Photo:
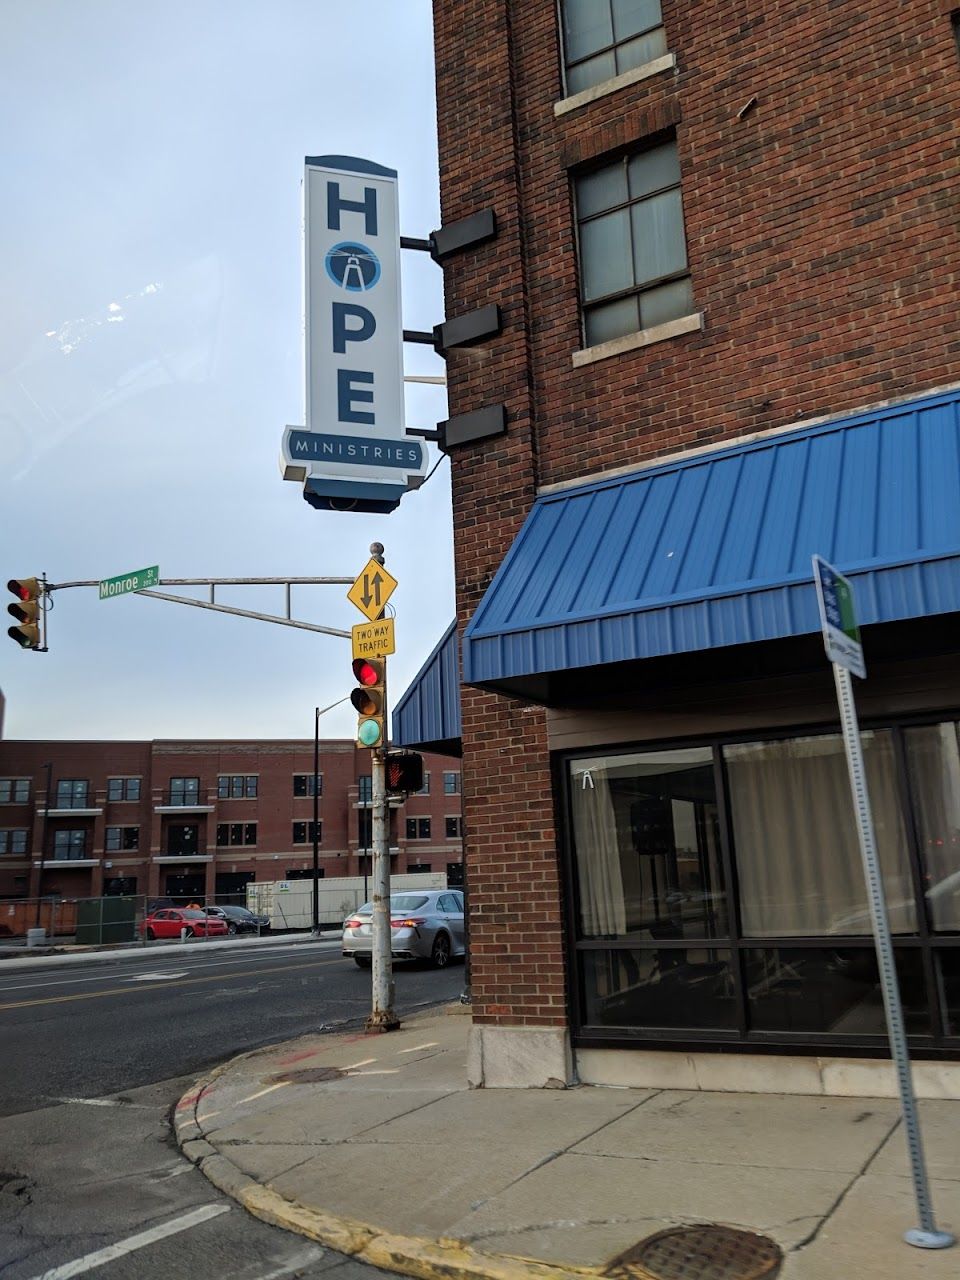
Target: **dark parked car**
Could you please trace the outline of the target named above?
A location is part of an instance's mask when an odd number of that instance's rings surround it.
[[[208,916],[221,920],[226,924],[227,930],[230,935],[247,932],[256,933],[262,933],[270,930],[270,920],[268,916],[258,915],[242,907],[230,905],[222,906],[218,905],[204,908]]]

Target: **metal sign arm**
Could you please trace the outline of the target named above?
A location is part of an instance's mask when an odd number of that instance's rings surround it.
[[[351,632],[321,625],[297,621],[291,618],[267,614],[261,612],[242,609],[151,590],[142,590],[135,593],[139,596],[144,596],[242,617],[250,618],[314,632],[322,633],[340,638],[351,638]]]

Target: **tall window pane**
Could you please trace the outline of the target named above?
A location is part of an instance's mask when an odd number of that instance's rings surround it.
[[[661,22],[660,0],[561,0],[567,93],[572,94],[602,82],[653,59],[666,51],[666,41]]]
[[[647,945],[659,939],[703,938],[727,934],[727,913],[722,873],[712,751],[708,747],[582,759],[572,762],[570,778],[581,934],[582,938],[629,937]]]
[[[840,735],[826,735],[775,742],[741,744],[723,748],[729,782],[744,935],[750,937],[870,934],[871,927],[844,750]],[[914,893],[906,847],[905,826],[898,799],[891,733],[869,732],[862,734],[866,773],[892,931],[911,932],[916,928]]]
[[[938,931],[960,930],[960,748],[959,725],[953,721],[939,724],[908,729],[904,732],[910,787],[927,888],[926,893],[933,928]]]

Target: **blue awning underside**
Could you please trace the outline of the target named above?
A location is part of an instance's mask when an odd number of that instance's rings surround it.
[[[459,756],[461,752],[461,721],[459,668],[456,623],[454,619],[399,701],[392,713],[392,737],[394,745]]]
[[[861,626],[960,611],[960,393],[953,391],[862,415],[788,432],[539,496],[464,634],[463,681],[489,687],[539,674],[766,641],[820,631],[810,558],[817,552],[852,578]]]

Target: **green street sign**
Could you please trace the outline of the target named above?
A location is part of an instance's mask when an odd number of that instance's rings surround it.
[[[157,565],[99,582],[99,598],[103,600],[119,595],[138,591],[158,585],[160,580],[159,568]]]

